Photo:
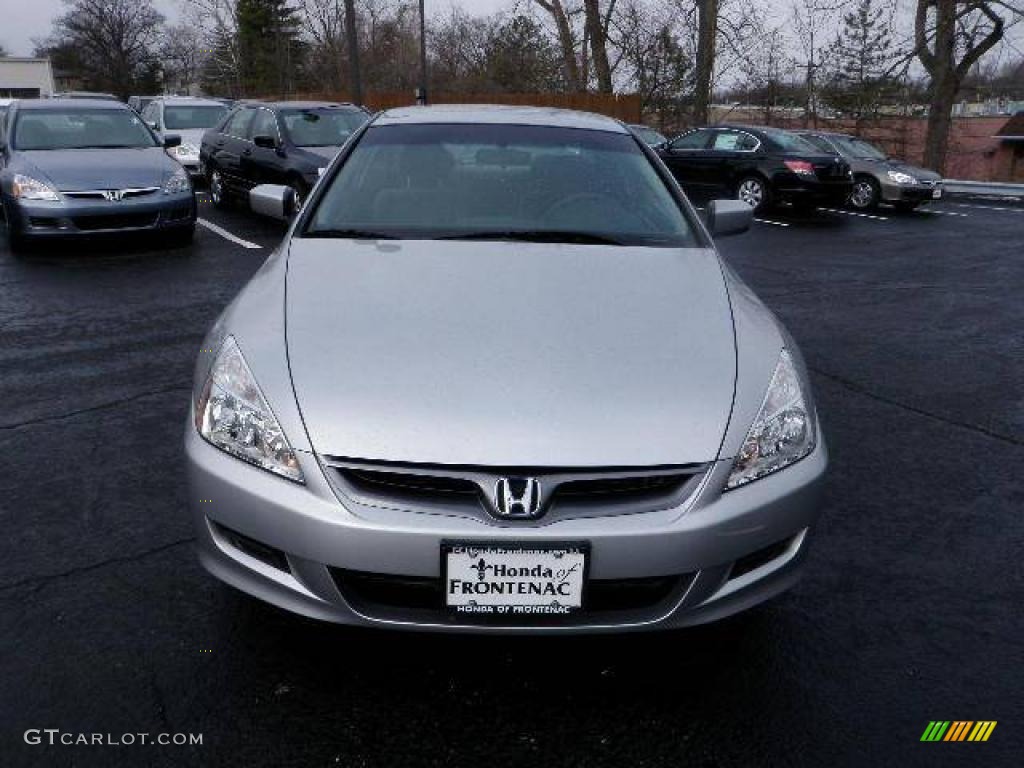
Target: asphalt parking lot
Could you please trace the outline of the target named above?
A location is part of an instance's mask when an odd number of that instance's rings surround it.
[[[18,260],[0,246],[0,524],[0,753],[3,766],[397,766],[401,765],[716,766],[1017,766],[1024,751],[1024,570],[1020,565],[1024,536],[1024,300],[1024,205],[959,198],[916,213],[765,215],[747,235],[720,241],[726,258],[788,325],[807,357],[833,459],[824,508],[804,580],[785,597],[747,615],[692,631],[647,635],[551,638],[434,636],[345,629],[296,618],[241,597],[204,574],[194,557],[180,450],[193,358],[208,325],[281,239],[282,227],[238,211],[219,212],[200,194],[201,225],[192,248],[173,250],[148,242],[54,249]],[[76,733],[202,733],[202,746],[29,746],[22,734],[31,727]],[[929,720],[998,720],[987,743],[920,743]]]

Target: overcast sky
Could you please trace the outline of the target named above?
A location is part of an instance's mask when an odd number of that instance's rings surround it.
[[[0,43],[11,55],[30,56],[34,47],[32,39],[46,37],[50,32],[52,20],[63,11],[63,0],[0,0]],[[472,12],[486,13],[509,7],[515,0],[426,0],[426,7],[428,16],[456,5]],[[172,21],[180,14],[181,0],[154,0],[155,7]]]

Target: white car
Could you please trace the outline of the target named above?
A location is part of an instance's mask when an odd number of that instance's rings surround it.
[[[168,149],[168,153],[185,167],[191,176],[196,177],[201,175],[200,161],[199,156],[203,133],[218,122],[229,110],[221,101],[192,97],[158,97],[149,103],[143,111],[142,115],[147,124],[162,138],[167,134],[175,134],[181,136],[181,144]]]

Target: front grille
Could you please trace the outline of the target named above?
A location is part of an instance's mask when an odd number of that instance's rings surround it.
[[[563,625],[623,621],[645,618],[675,606],[694,579],[694,574],[641,578],[608,580],[592,579],[586,585],[582,610],[568,616],[528,615],[451,614],[445,609],[443,584],[440,578],[402,576],[331,568],[330,572],[337,588],[349,605],[365,616],[417,621],[422,623]]]
[[[485,520],[514,521],[499,511],[498,484],[504,478],[533,478],[537,480],[540,498],[535,513],[515,521],[529,523],[539,519],[550,520],[647,512],[679,506],[692,495],[707,469],[707,465],[686,465],[671,467],[625,469],[580,469],[464,467],[392,464],[326,457],[325,462],[332,467],[336,487],[346,499],[364,507],[473,517]]]
[[[127,229],[137,229],[151,227],[156,224],[157,213],[129,213],[127,214],[117,214],[74,217],[72,220],[76,228],[83,231],[118,230]]]
[[[111,193],[118,194],[121,200],[135,199],[141,197],[147,196],[159,191],[160,187],[147,187],[143,188],[131,188],[115,190],[88,190],[62,191],[61,193],[64,197],[72,199],[95,200],[109,200]]]
[[[191,207],[187,205],[181,206],[165,211],[163,215],[163,222],[174,222],[187,220],[191,217],[192,211]]]

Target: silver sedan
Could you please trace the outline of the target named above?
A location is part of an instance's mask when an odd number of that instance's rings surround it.
[[[785,329],[720,258],[710,238],[747,229],[750,209],[733,201],[715,201],[701,221],[657,156],[620,123],[605,117],[553,110],[489,107],[399,108],[379,115],[354,135],[320,180],[281,245],[218,320],[199,354],[186,447],[191,499],[202,563],[214,575],[245,592],[300,614],[348,624],[457,631],[582,632],[682,627],[721,618],[768,599],[796,582],[809,541],[827,458],[801,355]],[[291,200],[286,187],[260,186],[250,193],[254,209],[287,217]]]

